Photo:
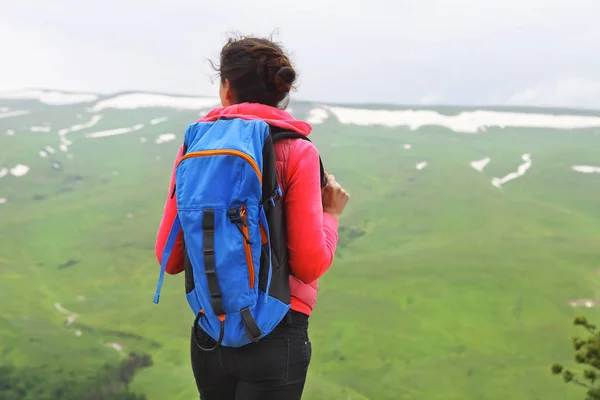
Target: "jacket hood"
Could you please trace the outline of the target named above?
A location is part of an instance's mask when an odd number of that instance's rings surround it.
[[[238,118],[248,120],[253,120],[260,119],[271,125],[284,129],[296,132],[308,136],[312,129],[311,125],[303,121],[295,119],[287,112],[274,107],[256,103],[243,103],[225,107],[219,107],[212,110],[203,118],[197,122],[212,122],[217,120],[222,117]]]

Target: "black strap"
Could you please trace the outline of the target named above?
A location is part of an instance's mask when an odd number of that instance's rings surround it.
[[[224,320],[220,320],[220,332],[219,337],[215,345],[211,348],[205,348],[200,345],[198,341],[198,337],[199,321],[203,312],[199,312],[196,317],[192,329],[192,336],[195,343],[202,351],[210,352],[215,350],[221,345],[224,335]]]
[[[244,325],[246,333],[246,337],[252,342],[258,342],[262,334],[262,333],[250,311],[249,308],[243,308],[240,312]]]
[[[205,273],[207,278],[207,282],[211,299],[211,305],[213,312],[217,315],[224,315],[225,313],[222,304],[221,293],[219,287],[216,271],[215,255],[214,250],[214,210],[205,210],[203,217],[203,248]]]
[[[272,139],[274,143],[280,140],[287,139],[302,139],[311,142],[311,140],[305,135],[296,132],[290,131],[279,131],[272,128],[271,135]],[[325,175],[325,170],[321,159],[319,156],[320,167],[321,183],[321,187],[325,187],[327,184],[327,179]]]

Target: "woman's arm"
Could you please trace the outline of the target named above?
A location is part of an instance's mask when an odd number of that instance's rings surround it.
[[[164,208],[163,214],[157,235],[155,249],[157,260],[162,265],[163,254],[168,254],[169,252],[165,247],[177,215],[177,209],[176,196],[174,195],[175,179],[175,172],[177,164],[183,153],[183,144],[179,150],[174,164],[170,182],[169,190]],[[177,238],[170,253],[166,268],[167,274],[176,274],[184,271],[183,254],[183,237],[181,228],[179,228]]]
[[[338,240],[338,221],[336,217],[323,212],[319,157],[316,147],[310,142],[302,140],[296,140],[289,157],[287,168],[287,190],[285,196],[284,209],[286,214],[289,257],[289,264],[293,275],[305,283],[311,283],[323,275],[333,262]]]

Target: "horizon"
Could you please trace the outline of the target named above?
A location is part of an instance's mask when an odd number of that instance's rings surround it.
[[[486,109],[503,110],[543,110],[564,111],[568,112],[573,111],[588,113],[595,113],[600,112],[600,105],[596,107],[558,106],[531,105],[525,104],[500,104],[490,103],[468,104],[436,103],[427,104],[409,103],[349,101],[343,102],[337,101],[337,102],[300,98],[296,98],[293,94],[290,94],[290,103],[305,103],[354,107],[369,106],[381,106],[419,109],[424,110],[439,108]],[[0,101],[5,100],[37,100],[34,98],[3,98],[2,95],[18,93],[40,91],[40,92],[82,95],[94,95],[100,97],[93,100],[68,104],[47,104],[53,106],[65,106],[77,104],[87,104],[94,103],[100,100],[124,94],[147,94],[186,98],[216,98],[219,96],[204,94],[198,94],[175,92],[163,92],[159,91],[130,89],[115,91],[83,91],[44,87],[24,87],[10,90],[0,90]]]

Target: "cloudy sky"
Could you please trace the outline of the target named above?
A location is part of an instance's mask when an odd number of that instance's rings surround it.
[[[301,77],[295,98],[331,102],[384,102],[420,104],[510,104],[566,106],[600,108],[600,0],[304,0],[295,2],[276,0],[223,0],[210,2],[195,0],[0,0],[0,90],[36,87],[105,93],[123,90],[139,90],[200,95],[216,94],[207,59],[216,57],[229,31],[266,36],[277,29],[277,37],[290,51]]]

